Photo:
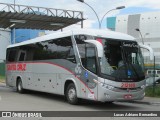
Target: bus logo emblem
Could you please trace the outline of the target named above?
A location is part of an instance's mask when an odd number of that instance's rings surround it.
[[[131,76],[132,75],[131,70],[128,70],[128,76]]]
[[[79,62],[75,68],[75,73],[80,74],[82,71],[80,65],[80,64]]]

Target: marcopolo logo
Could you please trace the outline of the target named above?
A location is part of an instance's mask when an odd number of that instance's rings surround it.
[[[79,62],[75,68],[75,72],[76,74],[80,74],[82,71],[80,65],[80,64]]]

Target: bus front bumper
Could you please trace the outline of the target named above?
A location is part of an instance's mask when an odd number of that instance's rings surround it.
[[[127,91],[123,92],[125,91],[121,92],[123,91],[119,92],[110,90],[99,86],[98,99],[98,101],[104,102],[115,101],[127,101],[138,100],[142,100],[144,98],[145,94],[145,90],[144,88],[140,90],[132,92],[131,91]]]

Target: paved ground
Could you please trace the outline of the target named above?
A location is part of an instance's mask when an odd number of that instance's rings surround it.
[[[159,105],[160,99],[154,98],[144,97],[146,98],[142,101],[138,101],[130,103],[124,102],[116,102],[112,104],[106,104],[88,101],[84,101],[79,105],[71,105],[64,101],[63,96],[61,96],[49,94],[37,92],[28,92],[25,94],[21,94],[17,93],[14,89],[8,88],[3,84],[0,83],[0,111],[160,111],[160,103]],[[96,119],[100,120],[104,120],[105,119],[94,117],[89,117],[89,119],[94,120]],[[153,119],[147,117],[145,120],[159,120],[156,118],[151,118]],[[61,118],[53,118],[62,120],[66,119],[69,120],[69,118],[65,118],[59,117]],[[120,120],[122,119],[113,118],[113,117],[109,119],[116,120]],[[133,116],[132,118],[124,118],[123,120],[127,119],[132,120]],[[135,118],[138,119],[143,120],[142,118]],[[41,118],[37,120],[44,120]],[[44,118],[47,119],[47,120],[52,118]],[[82,118],[76,118],[77,120]],[[87,118],[83,118],[85,119],[88,120]],[[73,119],[75,120],[75,118],[71,118]]]
[[[139,100],[130,102],[131,103],[143,104],[152,105],[158,105],[159,107],[160,103],[160,98],[149,97],[145,97],[143,100]]]

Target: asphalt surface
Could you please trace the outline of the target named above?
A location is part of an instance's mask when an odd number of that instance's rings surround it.
[[[0,84],[0,111],[160,111],[160,106],[159,101],[160,99],[157,99],[153,100],[152,98],[148,98],[146,97],[143,101],[125,102],[115,102],[111,104],[105,104],[100,102],[84,101],[86,100],[82,101],[79,105],[71,105],[69,104],[65,101],[63,96],[56,95],[39,92],[29,91],[24,94],[21,94],[17,93],[15,89],[9,88],[4,85],[6,84]],[[93,117],[89,117],[89,119],[93,119],[94,120],[96,119],[101,120],[102,118]],[[144,120],[157,120],[159,119],[152,117],[154,118],[150,119],[148,117]],[[66,118],[61,117],[61,118],[53,118],[62,120],[65,119],[69,119],[68,117]],[[121,120],[116,118],[114,118],[116,117],[110,119],[117,120]],[[44,118],[39,118],[38,120],[43,120]],[[147,103],[153,103],[151,104],[145,104]],[[52,119],[50,118],[46,118],[44,119]],[[132,120],[133,116],[131,119],[128,120]],[[127,120],[126,116],[125,119]],[[76,119],[78,120],[80,118]],[[86,118],[85,118],[85,119],[89,120]],[[37,118],[32,118],[35,119]]]

